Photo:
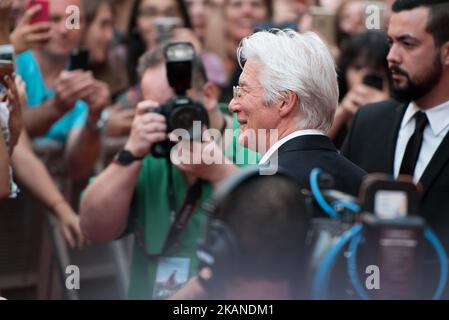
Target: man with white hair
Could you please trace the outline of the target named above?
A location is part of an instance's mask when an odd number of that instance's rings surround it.
[[[313,33],[300,34],[292,30],[272,30],[258,32],[242,40],[238,52],[239,62],[243,69],[238,86],[234,86],[234,95],[229,107],[230,112],[236,113],[240,128],[239,144],[264,154],[260,162],[261,165],[276,164],[290,173],[301,187],[309,187],[309,178],[312,168],[320,168],[334,177],[336,189],[352,194],[357,195],[364,171],[339,154],[335,147],[325,133],[331,126],[338,101],[337,75],[331,54],[319,37]],[[277,137],[273,139],[273,131]]]

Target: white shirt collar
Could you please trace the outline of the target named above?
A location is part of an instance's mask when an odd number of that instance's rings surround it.
[[[408,125],[413,118],[417,111],[421,111],[425,113],[429,121],[429,125],[434,135],[437,136],[449,125],[449,100],[439,105],[431,108],[427,110],[422,110],[417,106],[415,102],[411,102],[408,107],[404,115],[403,120],[401,125],[401,129]]]
[[[292,139],[300,136],[309,135],[325,135],[322,131],[318,130],[310,129],[306,129],[308,130],[299,130],[292,133],[286,136],[279,140],[270,147],[269,149],[263,156],[259,162],[259,166],[260,165],[266,164],[273,154],[284,144],[288,141]]]

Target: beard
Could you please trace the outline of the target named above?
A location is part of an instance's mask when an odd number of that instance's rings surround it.
[[[406,82],[405,86],[399,87],[395,85],[394,80],[392,80],[393,86],[392,91],[393,97],[397,100],[401,102],[407,102],[414,101],[418,100],[424,96],[432,90],[440,80],[442,75],[443,70],[442,65],[439,54],[437,54],[434,59],[431,69],[419,79],[412,80],[407,72],[397,66],[390,66],[390,76],[392,72],[400,74],[406,77],[407,82]]]

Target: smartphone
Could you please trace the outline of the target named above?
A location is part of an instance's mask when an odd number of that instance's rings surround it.
[[[41,10],[34,15],[31,19],[31,24],[34,24],[40,22],[48,22],[49,20],[49,2],[46,0],[30,0],[27,6],[27,10],[28,9],[35,5],[39,5],[41,6]]]
[[[377,89],[381,91],[383,90],[383,77],[377,73],[368,73],[370,74],[366,74],[363,79],[363,84]]]
[[[89,68],[89,53],[88,49],[84,48],[76,48],[72,50],[70,57],[69,70],[80,70],[87,71]]]

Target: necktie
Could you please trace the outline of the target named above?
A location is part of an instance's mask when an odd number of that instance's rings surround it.
[[[406,148],[399,172],[400,174],[413,175],[414,171],[421,147],[423,138],[423,132],[428,123],[428,120],[426,114],[420,111],[415,114],[415,130],[408,142]]]

